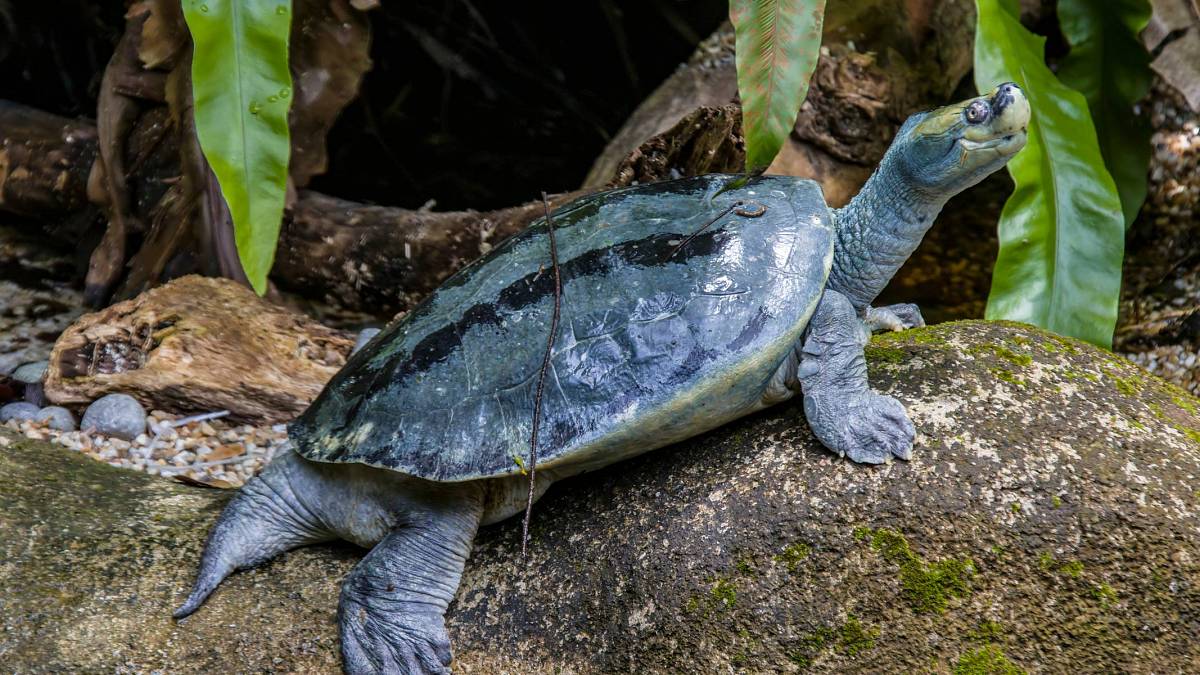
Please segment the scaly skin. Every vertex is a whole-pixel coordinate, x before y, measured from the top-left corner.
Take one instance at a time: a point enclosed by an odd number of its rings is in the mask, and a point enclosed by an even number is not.
[[[351,673],[447,673],[452,657],[443,614],[456,592],[478,526],[512,516],[523,508],[527,483],[521,475],[453,483],[439,483],[359,464],[327,464],[309,461],[289,451],[279,456],[227,506],[209,537],[194,590],[175,616],[180,619],[195,611],[226,575],[298,546],[340,538],[373,548],[344,581],[338,613],[345,669]],[[826,288],[798,346],[762,391],[764,405],[786,399],[798,381],[803,392],[805,414],[816,436],[830,449],[859,462],[876,463],[911,456],[914,428],[900,402],[870,390],[863,350],[872,330],[898,330],[924,324],[915,304],[872,308],[871,303],[917,246],[947,199],[1001,167],[1022,146],[1030,109],[1018,88],[1006,84],[991,95],[910,118],[861,194],[834,215],[837,232],[833,264]],[[570,474],[540,470],[537,497],[555,480]],[[968,116],[969,105],[989,113],[982,120]]]
[[[803,392],[805,415],[815,435],[832,450],[855,461],[874,464],[911,457],[915,429],[899,401],[869,390],[863,348],[873,330],[900,330],[925,324],[915,304],[871,308],[874,300],[912,253],[948,199],[1002,167],[1022,145],[1030,109],[1016,85],[1006,84],[991,95],[908,119],[878,168],[853,201],[834,213],[837,234],[833,265],[825,291],[804,337],[798,374]],[[966,108],[971,105],[984,107],[990,115],[980,124],[967,124]],[[967,144],[999,142],[999,147],[967,152]]]

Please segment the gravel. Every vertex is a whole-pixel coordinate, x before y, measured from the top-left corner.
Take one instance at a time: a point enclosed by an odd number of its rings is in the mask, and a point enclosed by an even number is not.
[[[146,413],[141,404],[131,396],[124,394],[109,394],[93,402],[84,413],[80,428],[92,430],[100,434],[131,441],[146,430]]]
[[[44,237],[0,222],[0,335],[0,375],[11,374],[19,365],[46,359],[57,336],[80,315],[84,313],[82,293],[73,287],[71,281],[74,275],[74,261],[71,253],[57,251],[48,247]]]
[[[1196,395],[1200,395],[1200,332],[1195,328],[1200,325],[1200,240],[1197,236],[1197,217],[1200,213],[1200,114],[1194,113],[1174,90],[1157,81],[1150,97],[1149,110],[1154,131],[1147,201],[1130,233],[1119,327],[1113,348],[1123,356]]]
[[[33,439],[51,441],[86,454],[95,459],[117,466],[224,488],[238,487],[262,469],[278,451],[287,445],[286,425],[258,426],[228,424],[222,419],[202,419],[174,415],[156,409],[143,419],[147,431],[127,440],[88,431],[61,431],[51,428],[47,423],[33,420],[12,420],[4,425]]]

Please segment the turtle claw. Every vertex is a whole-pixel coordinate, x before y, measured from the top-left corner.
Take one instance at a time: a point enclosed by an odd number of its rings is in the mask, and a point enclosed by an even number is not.
[[[902,404],[894,398],[868,391],[848,401],[847,422],[843,441],[846,454],[851,460],[862,463],[879,464],[895,457],[906,460],[911,458],[915,429]]]
[[[887,331],[900,331],[915,328],[924,327],[926,324],[918,306],[911,303],[903,303],[880,307],[868,307],[864,317],[864,322],[872,332]]]
[[[434,612],[415,614],[394,608],[373,610],[353,599],[344,598],[339,611],[344,672],[354,675],[403,673],[411,675],[449,675],[452,658],[449,638],[442,615]]]
[[[911,459],[915,430],[902,404],[898,400],[868,390],[836,401],[823,401],[806,398],[805,405],[812,428],[824,445],[840,455],[859,463],[880,464],[891,461],[893,457],[905,460]]]

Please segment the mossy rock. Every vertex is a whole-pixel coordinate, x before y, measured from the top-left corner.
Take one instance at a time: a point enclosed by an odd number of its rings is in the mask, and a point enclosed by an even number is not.
[[[913,461],[868,468],[839,459],[817,446],[796,403],[785,404],[686,443],[559,484],[535,507],[530,558],[520,557],[519,522],[484,529],[449,617],[459,672],[678,672],[690,664],[707,671],[880,672],[1191,671],[1200,658],[1195,631],[1200,609],[1200,421],[1195,400],[1106,352],[1017,324],[964,322],[878,337],[888,362],[872,364],[873,384],[905,402],[919,431]],[[292,552],[258,569],[233,575],[196,615],[178,624],[168,616],[189,587],[206,531],[230,494],[113,469],[57,447],[15,440],[0,449],[0,660],[9,671],[337,672],[336,608],[340,579],[363,553],[351,546],[319,546]]]

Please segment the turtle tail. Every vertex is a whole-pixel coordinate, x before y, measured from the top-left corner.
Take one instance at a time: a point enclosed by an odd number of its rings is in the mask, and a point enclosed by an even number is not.
[[[246,483],[235,498],[226,506],[209,535],[202,555],[200,567],[194,587],[187,599],[172,615],[179,620],[194,612],[229,574],[236,570],[248,568],[265,562],[279,554],[302,545],[327,541],[335,538],[315,514],[308,510],[291,489],[288,477],[292,464],[300,460],[290,450],[275,459],[261,474]]]

